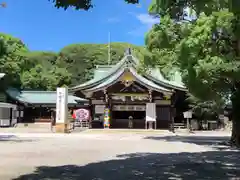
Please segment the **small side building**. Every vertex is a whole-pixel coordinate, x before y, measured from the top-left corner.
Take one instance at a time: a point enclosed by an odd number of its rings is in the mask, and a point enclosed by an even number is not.
[[[15,125],[17,122],[17,113],[16,115],[17,106],[14,104],[8,103],[7,100],[5,92],[6,86],[6,84],[5,73],[0,73],[0,127],[7,127]]]
[[[6,90],[6,94],[9,102],[10,102],[17,105],[18,116],[18,122],[27,123],[40,123],[51,122],[52,118],[55,118],[55,111],[56,107],[57,95],[56,91],[21,91],[14,88],[9,88]],[[88,100],[74,96],[73,94],[69,93],[68,98],[68,105],[69,113],[71,113],[73,109],[84,108],[88,109],[89,104]]]

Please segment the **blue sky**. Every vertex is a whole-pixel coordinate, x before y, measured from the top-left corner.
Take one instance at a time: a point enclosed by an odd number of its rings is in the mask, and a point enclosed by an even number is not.
[[[8,8],[0,9],[0,15],[1,19],[0,24],[0,32],[7,33],[19,38],[23,40],[26,45],[32,50],[41,50],[58,51],[66,45],[77,43],[108,43],[108,32],[111,31],[111,41],[116,42],[127,42],[139,45],[144,45],[144,36],[145,34],[157,20],[152,18],[147,14],[147,10],[150,0],[142,0],[141,6],[124,4],[124,0],[93,0],[95,7],[88,12],[82,11],[78,11],[71,9],[65,11],[61,9],[56,9],[50,1],[46,0],[5,0]]]

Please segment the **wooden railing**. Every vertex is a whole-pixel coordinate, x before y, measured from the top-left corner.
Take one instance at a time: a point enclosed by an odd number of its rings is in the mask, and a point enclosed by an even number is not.
[[[174,128],[179,129],[185,129],[186,127],[187,126],[183,123],[174,123]]]

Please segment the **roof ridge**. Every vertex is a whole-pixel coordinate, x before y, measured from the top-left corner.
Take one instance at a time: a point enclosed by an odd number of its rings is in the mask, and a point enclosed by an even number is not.
[[[77,89],[83,87],[87,87],[91,86],[91,84],[97,83],[103,81],[101,80],[107,79],[117,72],[125,63],[124,63],[127,58],[126,57],[128,56],[124,56],[119,62],[112,67],[106,75],[106,76],[101,79],[97,80],[92,79],[84,83],[70,88],[70,90]]]
[[[58,92],[56,91],[43,91],[45,90],[41,91],[37,90],[38,91],[31,90],[27,91],[29,90],[21,90],[23,91],[19,91],[19,93],[30,93],[35,94],[40,93],[51,94],[55,94]],[[73,93],[68,91],[68,95],[73,95]]]
[[[55,93],[58,91],[51,91],[37,90],[23,90],[19,92],[21,92],[28,93],[26,92],[35,93],[39,92],[50,93]]]

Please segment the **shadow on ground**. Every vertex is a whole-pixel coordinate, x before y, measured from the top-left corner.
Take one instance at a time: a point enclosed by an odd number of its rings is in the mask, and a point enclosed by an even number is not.
[[[124,154],[117,157],[118,159],[88,164],[84,166],[69,165],[52,167],[46,166],[41,166],[36,168],[36,171],[30,174],[23,175],[13,180],[46,180],[44,179],[53,180],[57,179],[64,180],[129,180],[160,180],[171,179],[198,180],[217,179],[222,180],[233,179],[237,180],[240,175],[240,157],[239,159],[240,152],[236,151],[210,151],[212,152],[192,153],[160,154],[156,153],[144,153]]]
[[[20,142],[30,142],[35,141],[37,140],[27,139],[20,138],[14,135],[0,135],[0,143],[3,142],[17,142],[15,143]]]
[[[143,139],[146,139],[155,140],[173,142],[177,142],[190,143],[198,145],[213,146],[211,147],[217,148],[220,150],[228,149],[231,148],[229,143],[230,137],[228,136],[220,136],[222,137],[216,136],[218,137],[210,136],[182,136],[175,135],[177,136],[148,136]]]

